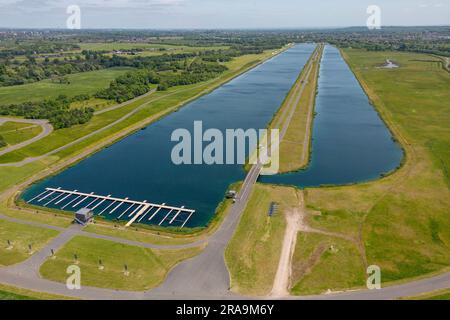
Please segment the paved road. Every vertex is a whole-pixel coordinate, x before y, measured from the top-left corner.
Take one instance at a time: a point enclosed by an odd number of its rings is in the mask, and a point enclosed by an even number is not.
[[[139,100],[148,96],[151,95],[156,92],[156,89],[153,89],[151,90],[145,94],[134,98],[125,102],[102,109],[98,111],[94,112],[94,115],[98,115],[114,110],[124,107]]]
[[[16,118],[0,117],[0,124],[10,121],[13,122],[27,123],[40,126],[42,127],[42,132],[38,135],[30,139],[20,143],[10,146],[9,146],[2,150],[0,150],[0,156],[6,154],[24,147],[30,144],[40,140],[47,136],[53,132],[53,126],[46,120],[42,120],[24,119]]]

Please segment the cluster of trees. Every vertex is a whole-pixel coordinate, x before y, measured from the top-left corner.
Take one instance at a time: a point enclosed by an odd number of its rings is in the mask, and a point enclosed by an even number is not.
[[[29,56],[25,61],[21,62],[14,60],[13,61],[7,60],[1,61],[0,70],[0,86],[10,86],[30,83],[54,77],[60,77],[74,73],[92,71],[101,69],[102,65],[83,60],[82,58],[78,56],[73,60],[54,58],[56,59],[51,60],[47,57],[41,62],[37,62],[34,57]]]
[[[57,98],[52,100],[47,100],[36,102],[28,102],[19,104],[5,105],[0,105],[0,115],[22,116],[29,119],[48,119],[55,129],[66,128],[78,124],[82,124],[87,122],[92,118],[94,111],[92,108],[69,108],[72,102],[85,100],[89,96],[81,95],[70,99],[62,95]]]
[[[73,73],[92,71],[101,69],[121,66],[125,67],[146,68],[156,72],[165,71],[174,71],[182,69],[184,60],[200,56],[204,62],[226,62],[237,56],[248,54],[257,54],[266,49],[278,48],[286,43],[285,39],[277,39],[273,36],[268,38],[259,35],[245,36],[233,33],[230,34],[205,38],[201,36],[197,39],[189,38],[178,40],[179,44],[228,45],[230,49],[222,50],[210,50],[203,52],[194,52],[174,54],[166,54],[145,57],[141,56],[126,57],[117,55],[109,56],[106,51],[83,50],[80,54],[74,55],[63,52],[80,48],[75,44],[49,41],[23,42],[0,51],[0,86],[9,86],[25,84],[51,78],[60,78]],[[19,55],[24,56],[26,59],[15,59]],[[134,53],[144,49],[132,49]],[[42,53],[40,57],[35,56]]]
[[[12,44],[7,47],[0,50],[0,58],[5,58],[11,59],[17,56],[24,55],[24,56],[36,54],[57,53],[66,51],[70,51],[74,50],[79,49],[79,46],[71,43],[60,42],[50,41],[25,41],[21,42],[16,40],[14,44]]]
[[[150,84],[158,84],[158,91],[167,90],[170,86],[187,85],[196,83],[214,78],[219,74],[227,70],[226,67],[216,62],[206,62],[196,60],[189,64],[185,59],[183,63],[177,60],[170,60],[170,70],[163,71],[174,71],[157,74],[152,68],[145,68],[125,74],[113,80],[108,88],[102,90],[95,94],[95,97],[105,99],[112,100],[121,103],[147,93],[150,89]],[[160,61],[165,59],[157,59]]]
[[[23,61],[5,59],[0,61],[0,86],[10,86],[30,83],[50,78],[59,78],[69,74],[99,70],[104,68],[119,67],[130,67],[151,69],[157,72],[164,71],[179,70],[186,59],[196,57],[199,53],[167,54],[156,56],[145,57],[137,56],[132,58],[128,58],[115,55],[111,57],[97,52],[84,50],[81,55],[78,55],[71,59],[67,57],[63,59],[59,58],[54,58],[50,59],[47,57],[42,61],[38,61],[33,56],[29,56]],[[229,58],[220,59],[220,55],[226,57],[225,53],[217,53],[213,59],[204,58],[210,61],[228,61]],[[231,57],[237,54],[227,53]]]
[[[160,77],[153,70],[145,69],[127,73],[119,77],[112,81],[109,87],[105,89],[100,91],[95,95],[97,98],[101,98],[110,100],[114,100],[120,103],[134,98],[140,95],[144,94],[148,92],[151,84],[158,84],[160,81]]]
[[[169,74],[164,74],[161,79],[158,89],[163,91],[169,87],[181,85],[188,85],[193,84],[204,81],[214,78],[228,69],[224,66],[216,62],[206,63],[203,61],[194,60],[185,70],[181,72]]]

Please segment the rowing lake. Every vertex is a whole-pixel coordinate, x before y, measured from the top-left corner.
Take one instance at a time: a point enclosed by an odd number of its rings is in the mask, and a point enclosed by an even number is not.
[[[192,132],[194,121],[202,120],[204,129],[215,128],[221,130],[239,128],[265,128],[286,96],[315,47],[311,44],[299,44],[222,86],[206,96],[202,97],[140,131],[129,136],[60,173],[30,187],[22,196],[29,201],[48,187],[65,189],[131,199],[188,208],[196,210],[185,226],[191,227],[204,226],[211,218],[230,184],[244,179],[245,173],[240,165],[174,165],[171,160],[171,152],[175,143],[169,140],[174,129],[185,128]],[[309,169],[295,173],[261,178],[261,181],[295,185],[303,187],[324,184],[335,184],[350,183],[375,178],[396,168],[401,162],[402,152],[371,105],[356,79],[335,48],[327,45],[322,62],[313,133],[312,160]],[[149,221],[146,216],[141,222],[148,224],[159,224],[168,213],[163,210]],[[126,207],[110,215],[107,210],[101,215],[109,219],[116,219]],[[172,226],[179,226],[188,218],[181,215]],[[96,208],[97,215],[109,205],[107,201]],[[65,209],[74,211],[91,202],[87,200],[76,208],[69,206]],[[71,201],[70,197],[56,207],[53,202],[47,206],[57,208]],[[162,225],[169,226],[170,215]]]
[[[312,135],[312,151],[309,165],[306,170],[273,176],[262,177],[259,181],[269,183],[293,185],[300,187],[327,185],[340,185],[375,179],[396,169],[401,163],[403,156],[403,152],[400,146],[392,140],[392,135],[371,104],[356,78],[340,54],[339,50],[331,46],[326,46],[321,64],[315,109],[316,115],[314,119]]]

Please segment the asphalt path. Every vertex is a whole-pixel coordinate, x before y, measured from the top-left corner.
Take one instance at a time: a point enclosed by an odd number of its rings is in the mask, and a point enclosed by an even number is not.
[[[47,136],[53,132],[53,126],[46,120],[40,120],[26,119],[16,118],[0,117],[0,124],[7,122],[13,122],[26,123],[34,125],[42,126],[42,131],[36,136],[30,139],[14,145],[8,146],[0,151],[0,156],[1,156],[24,147],[35,142],[40,140]]]

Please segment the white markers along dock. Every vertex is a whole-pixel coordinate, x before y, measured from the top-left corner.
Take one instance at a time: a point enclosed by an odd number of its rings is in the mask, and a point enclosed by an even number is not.
[[[165,222],[167,226],[178,226],[182,229],[193,215],[195,210],[185,208],[184,206],[180,207],[175,207],[164,204],[156,204],[146,201],[135,201],[128,198],[115,198],[110,195],[106,196],[97,195],[93,193],[84,193],[77,190],[70,191],[60,188],[46,188],[45,191],[28,201],[28,203],[35,202],[36,205],[42,205],[47,206],[51,204],[55,208],[77,210],[83,208],[89,209],[97,215],[114,215],[120,218],[130,219],[126,225],[127,228],[135,222],[141,222],[146,216],[150,216],[144,222],[162,226]],[[98,208],[98,213],[94,212]],[[151,221],[155,218],[156,221]]]

